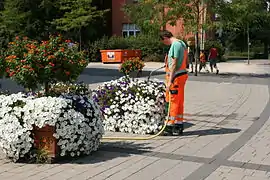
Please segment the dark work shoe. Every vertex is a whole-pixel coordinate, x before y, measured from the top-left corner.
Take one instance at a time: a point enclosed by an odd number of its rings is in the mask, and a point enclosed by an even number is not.
[[[219,74],[219,70],[217,70],[216,72],[217,76]]]
[[[183,124],[177,124],[173,127],[172,134],[174,136],[179,136],[183,135],[183,131],[184,129]]]
[[[168,124],[164,130],[163,135],[166,136],[172,136],[173,134],[173,126],[168,126]]]

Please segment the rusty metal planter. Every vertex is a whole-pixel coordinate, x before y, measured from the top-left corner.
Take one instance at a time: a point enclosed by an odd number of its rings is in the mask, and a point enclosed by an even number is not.
[[[60,151],[60,149],[58,145],[57,144],[57,140],[53,135],[55,132],[55,127],[46,125],[45,127],[41,128],[39,128],[36,126],[33,127],[32,135],[33,135],[35,143],[35,148],[37,148],[39,150],[46,150],[48,154],[49,158],[54,159],[58,157],[59,157]]]

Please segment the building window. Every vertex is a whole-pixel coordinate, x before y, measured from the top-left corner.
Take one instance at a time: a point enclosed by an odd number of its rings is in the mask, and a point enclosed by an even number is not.
[[[134,24],[123,24],[122,33],[123,37],[136,36],[140,33],[140,29]]]

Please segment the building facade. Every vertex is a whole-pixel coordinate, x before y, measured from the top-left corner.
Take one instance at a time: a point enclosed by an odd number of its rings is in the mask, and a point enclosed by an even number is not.
[[[127,18],[122,10],[123,5],[127,3],[135,3],[138,1],[136,0],[112,0],[112,35],[121,36],[135,36],[140,33],[140,31],[138,27],[134,24]],[[184,29],[183,24],[181,20],[179,20],[175,26],[166,25],[166,29],[170,31],[176,36],[182,36],[184,32]]]
[[[123,5],[127,3],[135,3],[138,1],[136,0],[112,0],[112,35],[121,36],[125,36],[123,37],[130,36],[135,36],[139,34],[140,33],[140,29],[127,18],[122,10]],[[185,32],[183,22],[183,20],[179,19],[174,27],[168,24],[166,25],[166,29],[172,32],[174,36],[187,39],[195,36],[191,33]],[[203,50],[204,46],[204,43],[206,39],[213,36],[213,33],[209,34],[210,33],[207,34],[201,29],[199,33],[200,46]],[[206,4],[205,6],[201,6],[203,7],[202,14],[200,18],[201,22],[205,21],[207,11],[208,11]]]

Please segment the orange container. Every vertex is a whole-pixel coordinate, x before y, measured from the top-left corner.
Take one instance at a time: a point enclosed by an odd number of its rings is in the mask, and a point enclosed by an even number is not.
[[[102,62],[105,63],[121,63],[122,61],[122,55],[123,57],[122,52],[123,54],[122,50],[100,50],[101,54]]]
[[[141,50],[124,50],[118,49],[116,50],[100,50],[101,54],[102,62],[105,63],[121,63],[125,61],[130,58],[134,57],[138,57],[141,58]]]
[[[141,58],[142,56],[142,51],[140,50],[133,50],[134,55],[132,56],[137,57]]]

